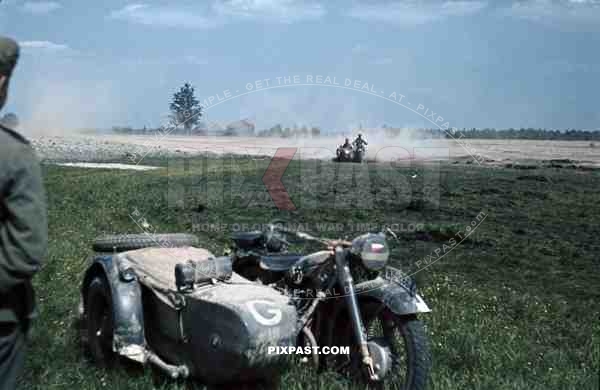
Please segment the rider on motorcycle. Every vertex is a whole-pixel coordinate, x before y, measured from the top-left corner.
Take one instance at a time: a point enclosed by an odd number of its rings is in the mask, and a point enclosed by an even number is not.
[[[342,146],[342,149],[348,148],[352,148],[352,144],[350,142],[348,138],[345,138],[345,142]]]
[[[368,143],[363,139],[361,134],[359,133],[357,137],[353,143],[355,145],[357,149],[362,149],[363,147],[363,145],[368,145]]]

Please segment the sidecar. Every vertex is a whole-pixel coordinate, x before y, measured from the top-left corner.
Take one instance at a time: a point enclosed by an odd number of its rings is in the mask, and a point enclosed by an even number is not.
[[[96,253],[91,259],[82,283],[80,311],[84,340],[93,359],[100,365],[109,366],[119,356],[139,362],[153,364],[173,378],[195,378],[206,384],[220,384],[238,382],[271,381],[279,376],[287,361],[286,356],[274,354],[274,347],[287,347],[295,345],[299,330],[296,312],[288,297],[274,289],[249,281],[231,271],[231,260],[227,257],[216,257],[208,251],[190,245],[180,237],[170,240],[125,237],[104,239],[98,242],[129,243],[128,245],[114,245],[110,254],[105,244],[102,253]]]
[[[364,148],[356,148],[348,147],[344,148],[342,145],[337,148],[336,153],[336,162],[351,162],[360,163],[363,161],[365,154]]]
[[[338,162],[349,162],[353,161],[354,157],[353,147],[343,147],[343,145],[341,145],[337,148],[336,153],[336,158]]]

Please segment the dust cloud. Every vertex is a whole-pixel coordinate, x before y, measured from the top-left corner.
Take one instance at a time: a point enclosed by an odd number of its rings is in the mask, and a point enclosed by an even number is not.
[[[111,82],[83,82],[60,80],[53,81],[37,79],[30,82],[25,90],[20,96],[23,108],[22,112],[16,112],[19,120],[18,131],[29,137],[52,136],[61,136],[68,137],[84,134],[93,134],[98,131],[93,129],[99,123],[111,123],[111,119],[117,117],[121,109],[118,91]]]

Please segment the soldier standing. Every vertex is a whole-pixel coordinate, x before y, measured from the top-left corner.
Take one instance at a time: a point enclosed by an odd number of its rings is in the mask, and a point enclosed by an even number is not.
[[[15,389],[17,376],[20,372],[24,361],[25,346],[30,324],[35,312],[35,298],[30,278],[40,269],[40,264],[46,255],[47,243],[47,225],[46,204],[39,163],[29,142],[14,130],[0,125],[0,362],[0,390]],[[19,55],[18,43],[10,39],[0,37],[0,110],[4,105],[7,97],[9,81]]]
[[[355,139],[354,144],[355,145],[357,149],[359,149],[363,148],[363,145],[368,145],[368,143],[362,138],[362,134],[359,133],[357,139]]]

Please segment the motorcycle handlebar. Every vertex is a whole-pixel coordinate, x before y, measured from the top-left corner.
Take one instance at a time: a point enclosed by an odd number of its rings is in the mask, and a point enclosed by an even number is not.
[[[305,240],[319,243],[325,246],[329,249],[334,250],[338,245],[344,248],[348,248],[352,246],[352,242],[347,240],[337,239],[322,238],[316,237],[304,232],[296,231],[288,229],[282,226],[278,226],[273,223],[269,223],[269,229],[271,232],[278,231],[284,232],[295,236],[301,239]],[[386,228],[382,233],[393,237],[397,241],[399,240],[398,236],[389,228]],[[278,222],[284,222],[283,220]]]
[[[333,249],[338,246],[349,247],[353,244],[351,242],[344,240],[337,240],[333,239],[321,238],[316,237],[304,232],[295,231],[287,229],[283,227],[270,223],[270,231],[279,231],[287,233],[295,236],[301,239],[305,240],[319,243]]]

